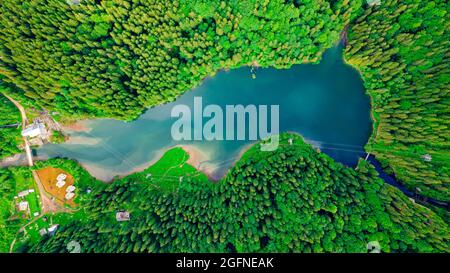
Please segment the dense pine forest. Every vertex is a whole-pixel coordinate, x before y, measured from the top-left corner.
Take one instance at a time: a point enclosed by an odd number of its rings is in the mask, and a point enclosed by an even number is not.
[[[0,169],[0,252],[4,253],[8,251],[10,242],[12,241],[16,232],[16,228],[10,228],[8,220],[11,216],[11,211],[15,210],[12,201],[14,196],[16,183],[10,171],[6,169]]]
[[[450,24],[447,1],[431,1],[409,0],[401,1],[387,0],[380,6],[367,9],[355,22],[350,29],[349,40],[346,56],[349,63],[357,67],[362,73],[367,88],[372,98],[374,115],[377,127],[372,140],[366,148],[392,169],[398,178],[412,189],[427,196],[446,201],[450,201],[450,132],[449,128],[450,116],[450,75],[449,60],[450,36],[449,32]],[[432,156],[426,161],[426,155]]]
[[[359,1],[299,1],[269,0],[225,1],[213,0],[197,1],[193,0],[171,1],[150,0],[146,1],[127,1],[119,0],[105,1],[83,0],[77,5],[58,0],[34,0],[30,1],[6,0],[0,3],[0,73],[24,91],[14,94],[17,99],[31,100],[39,106],[58,111],[64,116],[104,116],[126,119],[136,118],[145,108],[173,100],[182,93],[199,84],[202,79],[223,68],[233,68],[254,63],[264,66],[288,67],[295,63],[312,62],[317,61],[325,49],[331,47],[339,38],[340,33],[349,22],[353,11],[361,6]]]
[[[378,240],[383,252],[449,252],[449,242],[448,225],[432,211],[411,201],[398,190],[386,184],[379,178],[372,166],[362,161],[358,171],[337,164],[329,157],[314,150],[298,136],[282,135],[281,142],[287,142],[289,137],[293,139],[293,146],[286,145],[276,151],[262,156],[258,144],[251,148],[221,182],[215,184],[197,179],[187,179],[171,192],[163,191],[152,182],[145,181],[136,174],[116,181],[111,184],[101,184],[82,200],[81,204],[90,218],[71,222],[55,235],[28,249],[28,251],[47,252],[67,252],[66,245],[73,240],[79,242],[84,252],[367,252],[367,243]],[[130,222],[117,222],[114,217],[118,210],[129,210]]]

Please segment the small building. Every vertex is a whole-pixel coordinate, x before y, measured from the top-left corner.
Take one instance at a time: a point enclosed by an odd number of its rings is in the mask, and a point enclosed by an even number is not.
[[[59,225],[55,225],[51,226],[49,229],[48,227],[48,232],[51,233],[55,232],[57,230],[58,226]]]
[[[70,200],[76,195],[72,192],[68,192],[67,194],[66,192],[65,199]]]
[[[18,205],[19,212],[20,211],[28,211],[29,209],[29,205],[27,201],[21,201]]]
[[[74,192],[76,188],[77,187],[72,186],[74,185],[69,185],[66,189],[66,191],[67,193],[72,192]]]
[[[58,225],[53,225],[47,229],[49,235],[53,235],[57,229],[58,227]]]
[[[63,173],[59,174],[57,177],[57,181],[64,181],[67,177],[67,175]]]
[[[81,1],[82,0],[66,0],[67,4],[70,5],[79,5]]]
[[[123,221],[128,221],[130,220],[130,216],[129,212],[125,211],[118,211],[116,214],[116,220],[120,222]]]
[[[36,217],[37,216],[39,216],[39,212],[36,212],[32,215]]]
[[[42,123],[33,123],[33,124],[29,126],[25,129],[21,133],[23,137],[36,138],[34,137],[46,138],[47,132],[44,124]]]

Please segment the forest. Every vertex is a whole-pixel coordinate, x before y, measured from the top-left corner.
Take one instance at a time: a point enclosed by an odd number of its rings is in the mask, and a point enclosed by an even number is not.
[[[254,63],[263,66],[288,67],[295,63],[317,62],[323,52],[339,39],[340,33],[349,22],[354,11],[360,7],[361,1],[340,0],[336,1],[235,0],[231,1],[203,0],[162,1],[158,0],[138,1],[111,0],[107,1],[83,0],[80,5],[71,4],[58,0],[33,0],[24,2],[17,0],[4,0],[0,4],[0,73],[4,76],[6,81],[14,84],[23,91],[12,94],[18,101],[30,101],[34,104],[72,119],[88,116],[134,119],[148,107],[171,101],[184,92],[199,84],[201,80],[224,68],[233,68]]]
[[[329,157],[315,150],[299,136],[283,134],[280,141],[287,143],[289,138],[293,139],[293,145],[285,145],[274,152],[262,155],[257,144],[247,151],[223,180],[215,184],[197,177],[187,178],[170,192],[155,186],[160,180],[145,181],[142,176],[134,175],[119,179],[109,184],[98,184],[90,194],[81,199],[81,206],[90,217],[68,223],[54,236],[46,238],[38,244],[24,247],[23,251],[42,252],[67,252],[66,246],[72,239],[80,243],[83,252],[291,252],[367,252],[367,243],[378,241],[383,252],[449,252],[449,241],[448,226],[442,219],[429,209],[414,203],[398,190],[386,184],[380,179],[372,166],[362,160],[358,172],[335,162]],[[115,211],[126,210],[130,213],[130,222],[116,222]]]
[[[21,140],[20,129],[21,131],[21,118],[19,110],[15,107],[13,103],[8,100],[8,99],[1,93],[9,87],[1,82],[1,76],[0,78],[0,159],[20,153],[19,144]]]
[[[53,111],[70,120],[86,117],[110,117],[127,120],[134,119],[148,107],[171,101],[221,69],[252,65],[268,67],[286,68],[298,63],[318,62],[323,52],[339,40],[341,32],[348,26],[347,62],[360,71],[372,100],[372,111],[375,122],[374,134],[365,150],[374,153],[386,168],[411,189],[423,195],[449,202],[450,161],[449,140],[449,51],[449,20],[447,1],[383,0],[380,5],[369,6],[363,1],[236,0],[131,1],[114,0],[104,1],[84,0],[78,5],[56,0],[35,0],[23,2],[18,0],[5,0],[0,3],[0,73],[4,81],[17,87],[3,92],[26,104]],[[18,151],[13,143],[6,148],[8,154]]]
[[[146,108],[171,101],[221,69],[231,69],[246,65],[282,68],[301,63],[318,63],[323,52],[344,36],[346,44],[345,60],[360,71],[367,91],[371,98],[374,133],[365,148],[383,163],[387,171],[411,189],[425,196],[448,202],[450,198],[449,62],[450,22],[447,0],[382,0],[380,5],[370,6],[361,0],[179,0],[171,1],[149,0],[82,0],[79,5],[57,0],[1,0],[0,8],[0,91],[27,105],[59,113],[64,119],[71,120],[88,117],[106,117],[128,120],[137,118]],[[23,251],[64,252],[67,241],[78,240],[86,252],[364,252],[369,241],[379,241],[384,252],[449,252],[449,226],[431,210],[411,201],[399,191],[380,180],[372,166],[361,162],[357,171],[336,163],[324,154],[319,154],[296,136],[294,147],[284,146],[270,155],[257,153],[255,147],[245,154],[223,181],[215,185],[203,179],[187,178],[175,191],[161,190],[142,182],[142,175],[129,176],[107,185],[93,183],[86,173],[79,179],[84,188],[92,182],[93,194],[84,196],[79,201],[89,215],[88,223],[76,219],[67,224],[55,235],[36,245],[24,246]],[[0,128],[0,158],[17,153],[18,129]],[[1,125],[19,122],[19,112],[0,94]],[[132,221],[118,224],[115,220],[114,210],[130,209]]]

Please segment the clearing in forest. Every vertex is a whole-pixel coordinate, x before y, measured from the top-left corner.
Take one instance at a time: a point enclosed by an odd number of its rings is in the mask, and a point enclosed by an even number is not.
[[[72,175],[61,169],[50,167],[46,167],[46,168],[36,171],[43,186],[46,192],[54,198],[56,202],[62,205],[68,205],[73,208],[75,205],[74,201],[73,201],[76,196],[73,196],[69,201],[66,197],[68,187],[72,186],[73,188],[74,183],[74,179]],[[57,186],[58,178],[61,175],[65,176],[64,181],[64,185],[59,187]]]

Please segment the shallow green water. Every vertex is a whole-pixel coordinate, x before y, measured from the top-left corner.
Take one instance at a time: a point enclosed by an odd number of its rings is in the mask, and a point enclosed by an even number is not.
[[[257,69],[256,79],[252,79],[250,69],[246,67],[230,71],[219,72],[216,76],[207,79],[197,88],[184,94],[175,102],[150,109],[137,120],[129,123],[107,119],[83,121],[83,125],[88,128],[89,132],[71,132],[72,140],[68,143],[56,145],[46,145],[36,151],[39,157],[66,157],[76,159],[86,166],[91,173],[102,179],[110,179],[114,176],[124,174],[146,165],[158,158],[164,150],[179,144],[190,144],[201,150],[208,159],[200,166],[214,172],[214,176],[219,177],[225,173],[238,157],[243,148],[252,141],[173,141],[170,130],[175,119],[170,117],[171,108],[178,103],[192,106],[194,96],[201,96],[204,104],[233,105],[240,104],[269,105],[280,104],[280,131],[291,131],[300,133],[311,143],[338,161],[350,166],[356,164],[358,158],[364,155],[363,147],[371,134],[370,104],[358,72],[349,66],[344,64],[342,58],[342,47],[334,47],[326,52],[320,64],[316,65],[296,65],[289,69],[282,70],[272,69]]]

